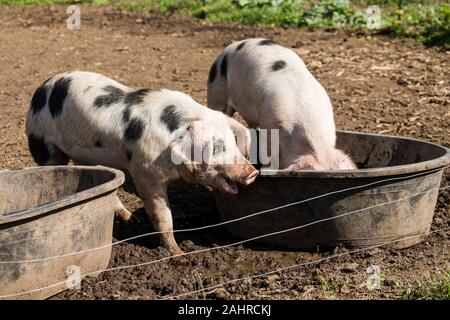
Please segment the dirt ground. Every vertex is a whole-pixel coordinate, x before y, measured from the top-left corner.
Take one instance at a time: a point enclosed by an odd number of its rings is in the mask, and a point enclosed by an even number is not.
[[[221,50],[233,41],[249,37],[269,37],[295,49],[328,92],[334,104],[337,128],[415,137],[450,147],[450,53],[388,38],[360,33],[270,29],[232,25],[226,25],[146,13],[124,13],[105,7],[82,7],[82,30],[68,30],[65,26],[65,7],[0,7],[0,169],[34,165],[26,145],[25,116],[33,92],[41,82],[56,73],[77,69],[103,73],[130,86],[167,87],[184,91],[202,103],[206,103],[206,81],[210,64]],[[375,249],[264,277],[236,282],[215,290],[189,295],[184,298],[231,299],[380,299],[401,297],[406,288],[418,288],[429,279],[442,278],[448,267],[450,242],[447,233],[432,234],[422,244],[403,250]],[[248,243],[244,246],[215,250],[149,265],[104,273],[97,277],[84,280],[80,291],[66,291],[53,298],[61,299],[154,299],[208,287],[221,282],[320,258],[333,253],[311,253],[278,251]],[[175,229],[201,226],[220,221],[211,192],[199,186],[175,183],[170,190]],[[169,255],[159,245],[157,237],[151,236],[114,246],[110,266],[130,265],[157,259]],[[238,241],[221,228],[175,235],[185,252]],[[432,229],[448,227],[450,194],[440,192]],[[114,239],[122,239],[153,230],[147,223],[127,225],[116,221],[114,229]],[[368,275],[365,270],[372,265],[380,265],[383,280],[381,289],[369,291],[366,286]],[[141,200],[121,189],[119,193],[127,207],[144,217]],[[450,170],[446,170],[442,186],[450,184]],[[346,248],[337,248],[335,253],[346,252]]]

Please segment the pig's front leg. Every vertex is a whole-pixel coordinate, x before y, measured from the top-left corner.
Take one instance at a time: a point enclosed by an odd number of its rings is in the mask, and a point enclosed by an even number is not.
[[[176,243],[173,232],[173,221],[167,194],[167,186],[164,184],[156,184],[150,179],[139,177],[134,181],[138,192],[145,205],[145,211],[156,232],[161,232],[160,237],[163,245],[171,254],[175,255],[182,254],[183,252]]]

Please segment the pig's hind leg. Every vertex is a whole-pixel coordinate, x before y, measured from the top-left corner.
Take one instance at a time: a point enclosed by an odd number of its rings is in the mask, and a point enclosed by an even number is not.
[[[116,197],[116,201],[114,211],[116,217],[125,222],[139,222],[141,221],[134,216],[129,210],[127,210],[123,204],[117,196]]]
[[[31,133],[28,137],[28,144],[30,152],[34,160],[39,166],[62,165],[67,165],[69,161],[69,157],[55,144],[51,142],[45,140],[45,139]]]
[[[207,103],[208,107],[214,110],[219,111],[231,117],[235,113],[235,109],[232,104],[229,100],[228,94],[227,81],[225,75],[221,71],[223,63],[223,57],[219,57],[212,65],[209,73],[207,91]]]
[[[125,207],[119,198],[116,196],[114,211],[115,217],[126,223],[136,222],[140,222],[140,220],[127,209]],[[86,165],[78,160],[72,159],[73,164],[76,165]]]

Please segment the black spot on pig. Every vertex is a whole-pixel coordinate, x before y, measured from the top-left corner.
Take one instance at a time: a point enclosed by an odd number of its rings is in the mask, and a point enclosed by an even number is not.
[[[86,93],[91,90],[93,86],[90,86],[86,87],[83,91],[83,93]]]
[[[217,61],[215,61],[211,67],[209,73],[208,79],[208,83],[212,83],[215,79],[217,71]]]
[[[160,118],[161,122],[165,123],[168,129],[172,132],[178,128],[180,126],[182,119],[181,115],[176,111],[176,107],[174,105],[170,105],[165,107],[161,114]]]
[[[56,117],[62,113],[63,105],[70,88],[70,86],[72,79],[69,77],[62,77],[55,82],[54,86],[49,98],[49,107],[52,118]]]
[[[127,107],[123,110],[122,117],[123,122],[128,123],[126,122],[130,121],[130,114],[131,112],[130,107]]]
[[[285,68],[286,64],[286,62],[282,60],[279,60],[277,61],[272,65],[272,69],[273,71],[277,71],[282,69]]]
[[[102,142],[99,138],[95,143],[95,147],[100,148],[103,146]]]
[[[131,161],[133,155],[131,151],[130,150],[126,150],[126,156],[129,161]]]
[[[45,88],[46,83],[43,83],[35,92],[32,98],[31,105],[31,110],[34,114],[38,112],[43,109],[46,103],[47,99],[47,91],[46,86]]]
[[[138,118],[134,118],[129,121],[126,128],[125,127],[124,138],[125,141],[130,143],[138,141],[142,136],[145,126],[145,125],[144,121]]]
[[[109,94],[97,96],[95,100],[94,101],[94,106],[99,107],[97,108],[103,107],[107,107],[120,101],[124,96],[124,91],[119,88],[112,86],[107,86],[102,89]]]
[[[278,43],[273,40],[269,39],[265,39],[260,41],[259,40],[258,45],[265,45],[269,46],[274,45],[278,45]]]
[[[104,91],[112,94],[120,95],[124,95],[124,94],[123,90],[117,87],[111,86],[113,85],[108,85],[103,88]]]
[[[28,138],[28,146],[31,154],[35,162],[39,165],[43,165],[49,161],[50,157],[50,152],[47,146],[42,138],[35,137],[32,133]]]
[[[127,94],[124,101],[127,106],[137,105],[138,104],[142,103],[146,95],[152,90],[148,88],[140,88],[142,89],[137,89]]]
[[[236,51],[236,52],[239,51],[245,46],[246,42],[244,42],[246,41],[242,42],[237,46]]]
[[[227,53],[223,58],[221,63],[220,70],[221,76],[225,78],[226,80],[227,72]]]

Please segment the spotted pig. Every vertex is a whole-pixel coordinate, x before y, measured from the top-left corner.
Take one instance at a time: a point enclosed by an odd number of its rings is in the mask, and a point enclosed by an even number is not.
[[[146,212],[156,231],[160,231],[163,244],[174,254],[182,253],[174,238],[171,212],[167,195],[167,186],[171,181],[181,178],[189,182],[197,183],[231,193],[238,193],[236,182],[248,186],[259,173],[245,157],[249,147],[247,143],[236,144],[236,133],[248,138],[249,134],[246,128],[231,118],[201,105],[184,93],[165,89],[156,90],[147,88],[132,89],[100,74],[76,71],[57,75],[42,83],[33,95],[27,117],[26,130],[30,152],[38,165],[66,165],[71,159],[74,163],[88,165],[101,165],[128,170],[133,179],[139,195],[144,202]],[[130,219],[131,214],[117,198],[116,213],[125,220]],[[201,159],[190,156],[200,153]]]
[[[336,136],[332,105],[326,91],[308,70],[300,57],[293,51],[271,40],[257,38],[235,42],[224,49],[211,66],[208,81],[208,107],[231,116],[237,110],[252,128],[269,129],[279,129],[279,168],[298,169],[327,170],[339,169],[348,170],[357,168],[352,160],[342,151],[335,148]]]

